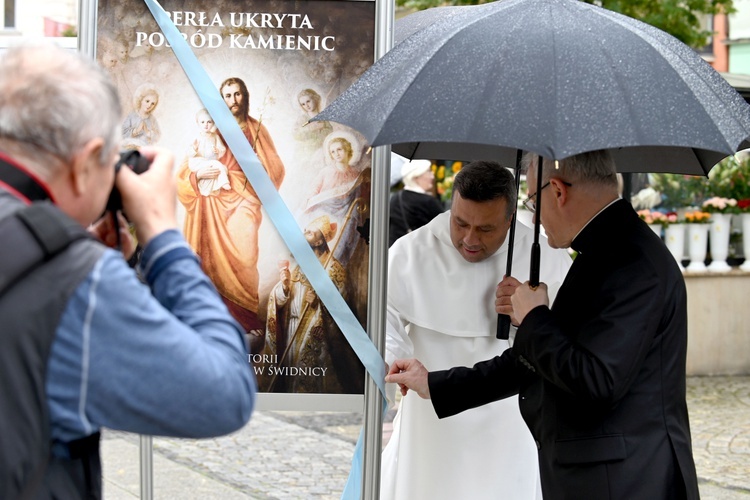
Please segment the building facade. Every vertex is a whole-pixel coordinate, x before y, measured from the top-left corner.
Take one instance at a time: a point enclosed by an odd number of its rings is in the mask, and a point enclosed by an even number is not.
[[[78,19],[78,2],[74,0],[0,0],[0,4],[3,8],[0,12],[0,43],[3,38],[14,37],[32,38],[47,37],[75,36]]]

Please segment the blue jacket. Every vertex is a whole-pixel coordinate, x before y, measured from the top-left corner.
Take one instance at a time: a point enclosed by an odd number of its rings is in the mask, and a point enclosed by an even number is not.
[[[94,433],[102,427],[144,434],[198,438],[226,434],[241,428],[250,418],[256,394],[256,383],[250,367],[242,328],[231,317],[211,282],[201,270],[198,259],[177,230],[171,230],[158,235],[144,248],[139,269],[146,283],[142,283],[117,252],[109,250],[104,253],[88,276],[78,287],[65,308],[52,346],[46,383],[51,419],[51,434],[54,442],[68,442]],[[54,447],[55,453],[65,453],[64,447]]]
[[[66,442],[91,434],[103,427],[144,434],[198,438],[225,434],[241,428],[250,418],[256,393],[255,379],[250,368],[243,330],[231,317],[211,282],[201,270],[198,259],[177,230],[161,233],[144,248],[139,267],[146,284],[142,283],[116,251],[107,251],[74,293],[63,314],[50,354],[47,381],[53,440]]]
[[[157,236],[144,248],[139,269],[145,285],[119,254],[90,239],[65,251],[75,255],[56,267],[45,264],[42,268],[56,270],[39,274],[35,268],[12,290],[21,290],[6,302],[4,330],[8,341],[9,355],[24,358],[5,373],[5,381],[27,396],[13,399],[11,404],[36,401],[43,425],[35,434],[51,445],[53,454],[45,478],[58,477],[60,470],[77,477],[72,465],[87,460],[90,473],[98,474],[98,431],[103,427],[145,434],[198,438],[226,434],[240,428],[251,418],[257,387],[249,364],[243,329],[230,315],[211,282],[201,270],[198,259],[177,230],[168,230]],[[45,469],[34,465],[36,454],[46,460],[50,453],[40,448],[12,462],[18,466],[0,490],[38,483]],[[0,212],[6,215],[30,200],[0,188]],[[70,481],[49,482],[49,487],[68,498],[73,498]],[[26,378],[38,377],[38,390],[26,386]],[[101,485],[96,481],[87,487],[95,497]],[[32,339],[22,345],[12,341],[19,336]],[[44,329],[48,329],[50,341],[44,341]],[[33,335],[24,335],[24,328],[31,328]],[[7,308],[21,297],[26,301]],[[16,248],[17,253],[33,249]],[[27,425],[41,425],[35,419]],[[39,445],[39,439],[26,441]]]

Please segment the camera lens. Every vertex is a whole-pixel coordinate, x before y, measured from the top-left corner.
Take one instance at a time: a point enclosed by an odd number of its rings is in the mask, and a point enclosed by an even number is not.
[[[144,157],[136,150],[128,150],[120,152],[120,157],[115,166],[116,175],[123,166],[127,166],[137,174],[141,174],[148,170],[150,163],[148,159]],[[114,185],[106,206],[106,211],[115,212],[122,209],[122,199],[118,189]]]

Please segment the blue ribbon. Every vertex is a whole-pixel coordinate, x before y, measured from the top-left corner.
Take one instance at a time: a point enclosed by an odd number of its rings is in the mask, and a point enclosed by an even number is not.
[[[276,189],[242,131],[213,83],[176,27],[156,0],[145,0],[147,5],[204,105],[207,109],[259,198],[274,225],[321,300],[385,398],[385,364],[380,354],[345,301],[310,247],[296,221]],[[363,435],[361,431],[355,450],[351,471],[342,495],[346,499],[360,498],[362,475]]]

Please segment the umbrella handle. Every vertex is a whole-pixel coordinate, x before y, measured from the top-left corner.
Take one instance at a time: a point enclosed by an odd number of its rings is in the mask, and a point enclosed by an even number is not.
[[[530,258],[531,262],[530,264],[529,281],[531,289],[536,289],[539,285],[540,263],[541,251],[539,241],[541,214],[541,202],[540,202],[542,186],[543,164],[543,159],[541,155],[538,155],[538,160],[536,182],[537,182],[536,191],[537,200],[536,207],[534,231],[534,240],[531,249]]]
[[[496,338],[502,340],[509,340],[509,332],[511,324],[511,320],[509,315],[502,314],[498,314],[498,318],[496,334]],[[506,276],[510,276],[512,271],[512,250],[514,243],[514,238],[516,217],[515,213],[510,227],[508,258],[506,269]]]
[[[539,286],[540,262],[540,246],[538,242],[532,243],[531,253],[531,257],[530,276],[529,283],[531,288],[534,289]]]
[[[506,276],[511,276],[512,272],[513,252],[514,248],[515,232],[517,217],[517,207],[513,214],[508,235],[508,251],[506,265]],[[508,340],[511,323],[510,316],[502,314],[498,314],[498,320],[496,332],[496,338],[502,340]],[[518,148],[516,157],[515,174],[516,195],[518,196],[520,189],[520,181],[521,163],[524,151]]]
[[[508,251],[505,276],[511,276],[515,235],[515,231],[517,216],[517,207],[513,214],[508,236]],[[496,338],[502,340],[508,340],[511,323],[510,316],[501,314],[498,314],[498,320],[496,332]],[[517,198],[520,190],[521,162],[523,157],[523,150],[518,149],[516,157],[515,174],[515,182]]]
[[[510,315],[498,314],[498,320],[497,327],[496,338],[502,340],[509,340],[509,332],[511,324],[511,320]]]

